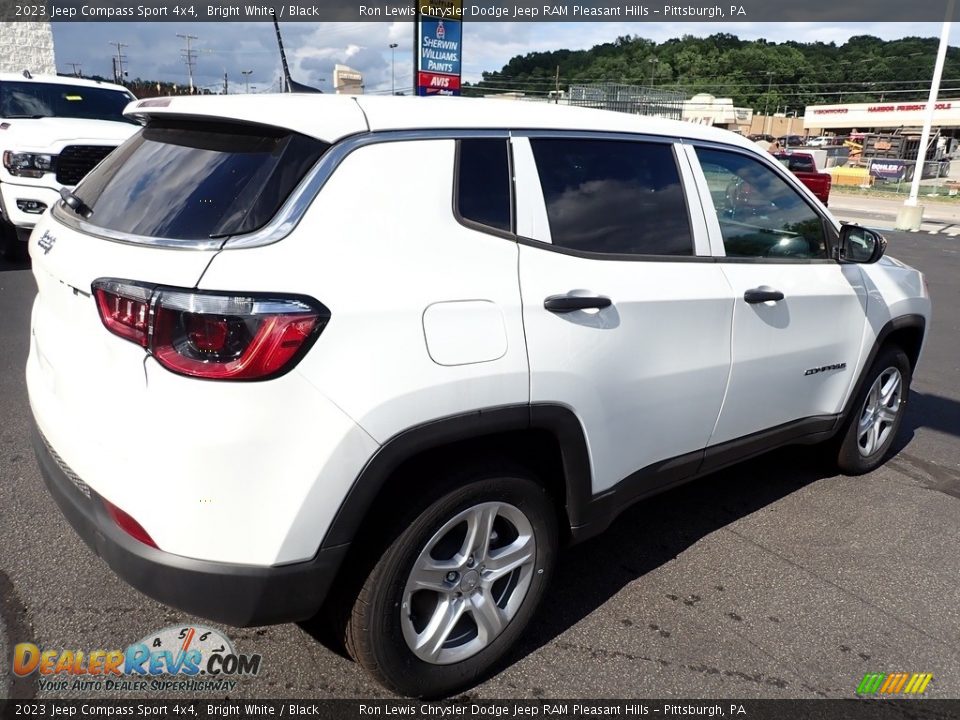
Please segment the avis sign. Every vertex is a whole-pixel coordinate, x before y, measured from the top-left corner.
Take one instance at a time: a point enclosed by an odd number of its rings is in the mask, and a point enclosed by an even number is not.
[[[462,58],[462,21],[456,18],[462,17],[459,7],[449,8],[450,4],[459,5],[460,0],[422,0],[418,4],[415,47],[416,57],[416,90],[418,95],[460,95]]]
[[[460,88],[460,77],[455,75],[449,75],[425,72],[418,73],[418,88],[426,91],[419,94],[459,94]]]

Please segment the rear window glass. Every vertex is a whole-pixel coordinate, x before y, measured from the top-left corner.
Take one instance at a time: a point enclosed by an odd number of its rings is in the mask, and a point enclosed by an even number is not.
[[[306,173],[330,145],[292,132],[258,126],[200,123],[152,123],[121,146],[85,178],[74,193],[92,209],[91,224],[115,231],[158,238],[199,239],[251,232],[267,224]]]
[[[18,118],[60,117],[117,121],[136,124],[133,120],[124,117],[122,113],[127,104],[134,99],[129,93],[113,89],[49,83],[6,81],[0,83],[0,116],[7,119]]]
[[[777,155],[777,159],[783,166],[794,172],[816,172],[815,164],[812,159],[808,157],[788,156]]]

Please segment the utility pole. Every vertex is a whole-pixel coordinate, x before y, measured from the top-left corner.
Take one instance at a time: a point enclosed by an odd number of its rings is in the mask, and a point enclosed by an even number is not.
[[[250,90],[249,83],[249,77],[253,71],[248,70],[246,71],[240,71],[244,78],[245,90],[245,94],[249,94]]]
[[[190,94],[194,93],[193,71],[195,66],[197,53],[191,49],[191,41],[199,38],[188,34],[177,34],[177,37],[183,38],[185,42],[185,48],[181,50],[183,59],[187,67],[189,82]]]
[[[389,47],[391,50],[391,94],[392,96],[396,95],[395,84],[395,51],[398,46],[398,43],[390,43]]]
[[[764,125],[763,134],[769,134],[768,126],[769,124],[768,110],[770,93],[772,84],[773,71],[767,71],[766,73],[768,77],[768,88],[765,96],[764,115]]]
[[[228,75],[226,70],[224,70],[223,83],[223,94],[225,95],[229,94]]]
[[[555,104],[559,104],[560,89],[559,88],[559,72],[560,68],[557,64],[555,74]]]
[[[128,47],[127,44],[116,41],[107,43],[116,48],[117,52],[114,61],[114,66],[115,82],[118,84],[123,84],[124,72],[123,64],[126,59],[122,52],[122,48]]]
[[[79,63],[70,62],[65,64],[70,65],[73,69],[73,75],[78,78],[82,76],[82,65]]]

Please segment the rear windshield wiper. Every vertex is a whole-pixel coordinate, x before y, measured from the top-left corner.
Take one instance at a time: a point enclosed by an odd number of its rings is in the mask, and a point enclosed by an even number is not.
[[[86,219],[90,218],[93,213],[93,209],[88,206],[84,201],[64,187],[60,189],[59,193],[65,205],[71,209],[77,214]]]

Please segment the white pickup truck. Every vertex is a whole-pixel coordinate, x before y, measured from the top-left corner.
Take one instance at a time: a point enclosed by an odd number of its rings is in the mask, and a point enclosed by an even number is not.
[[[60,198],[59,191],[64,187],[71,188],[117,146],[134,133],[139,126],[123,116],[123,109],[134,97],[125,87],[90,80],[56,76],[34,76],[27,71],[20,74],[0,73],[0,223],[0,250],[6,257],[25,257],[27,240],[39,217]]]

